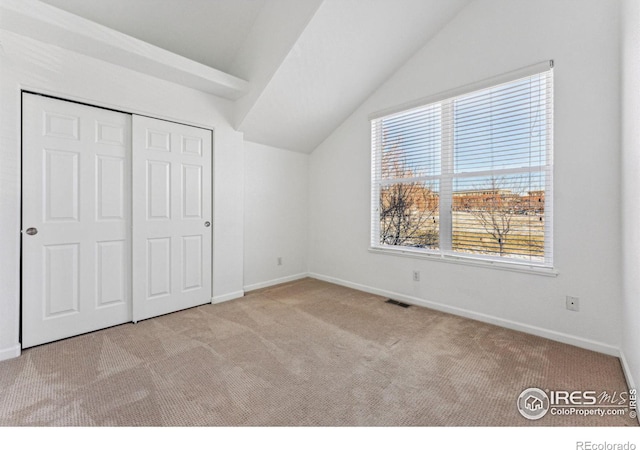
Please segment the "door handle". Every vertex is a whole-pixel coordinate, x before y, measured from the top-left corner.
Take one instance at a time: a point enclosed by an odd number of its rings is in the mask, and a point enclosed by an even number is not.
[[[210,227],[211,223],[208,221],[207,220],[204,224],[205,227]]]
[[[36,228],[31,227],[27,229],[26,232],[27,235],[36,235],[38,232],[37,228]]]

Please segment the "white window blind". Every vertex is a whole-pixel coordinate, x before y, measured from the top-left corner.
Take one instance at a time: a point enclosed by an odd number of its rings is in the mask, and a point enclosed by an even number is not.
[[[552,210],[553,68],[537,73],[373,119],[371,123],[372,139],[372,247],[407,250],[446,256],[477,258],[545,267],[552,267]]]

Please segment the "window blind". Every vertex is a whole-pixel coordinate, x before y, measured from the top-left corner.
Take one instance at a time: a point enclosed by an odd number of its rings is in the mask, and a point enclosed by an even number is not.
[[[552,216],[553,68],[477,90],[376,118],[371,121],[372,163],[371,246],[378,248],[395,248],[442,255],[470,257],[541,266],[552,267]]]

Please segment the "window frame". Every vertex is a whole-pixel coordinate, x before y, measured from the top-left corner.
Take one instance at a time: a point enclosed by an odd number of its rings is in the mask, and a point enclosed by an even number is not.
[[[476,265],[513,271],[555,276],[559,272],[554,268],[553,249],[553,180],[554,164],[553,160],[554,106],[553,74],[554,62],[551,60],[536,64],[473,84],[374,113],[369,118],[371,122],[371,231],[369,252],[430,259],[454,263]],[[542,261],[523,260],[501,256],[466,253],[453,250],[453,225],[452,210],[454,194],[453,185],[455,179],[478,177],[482,172],[454,172],[454,126],[445,127],[443,123],[448,123],[453,116],[454,102],[461,97],[486,89],[493,88],[525,78],[546,73],[550,82],[545,112],[550,113],[546,129],[544,149],[545,161],[543,165],[514,168],[493,169],[483,174],[493,176],[497,173],[512,174],[532,174],[537,171],[543,173],[546,178],[545,187],[544,220],[544,255]],[[382,126],[373,126],[383,119],[423,108],[427,108],[437,103],[442,107],[440,128],[442,141],[440,156],[441,162],[439,175],[424,175],[401,179],[393,179],[394,182],[421,182],[438,179],[439,187],[439,225],[438,229],[439,249],[419,248],[381,243],[380,204],[381,186],[385,184],[392,185],[391,180],[382,180],[382,145],[376,147],[376,143],[381,143]],[[449,194],[442,196],[443,190]]]

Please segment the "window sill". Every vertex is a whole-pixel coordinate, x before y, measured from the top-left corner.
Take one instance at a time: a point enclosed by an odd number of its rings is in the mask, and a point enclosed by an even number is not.
[[[428,260],[479,267],[530,274],[552,277],[557,277],[559,273],[555,268],[544,267],[524,264],[520,263],[508,263],[478,258],[471,256],[450,255],[435,253],[428,253],[420,251],[390,248],[370,247],[369,253],[389,255],[419,259]]]

